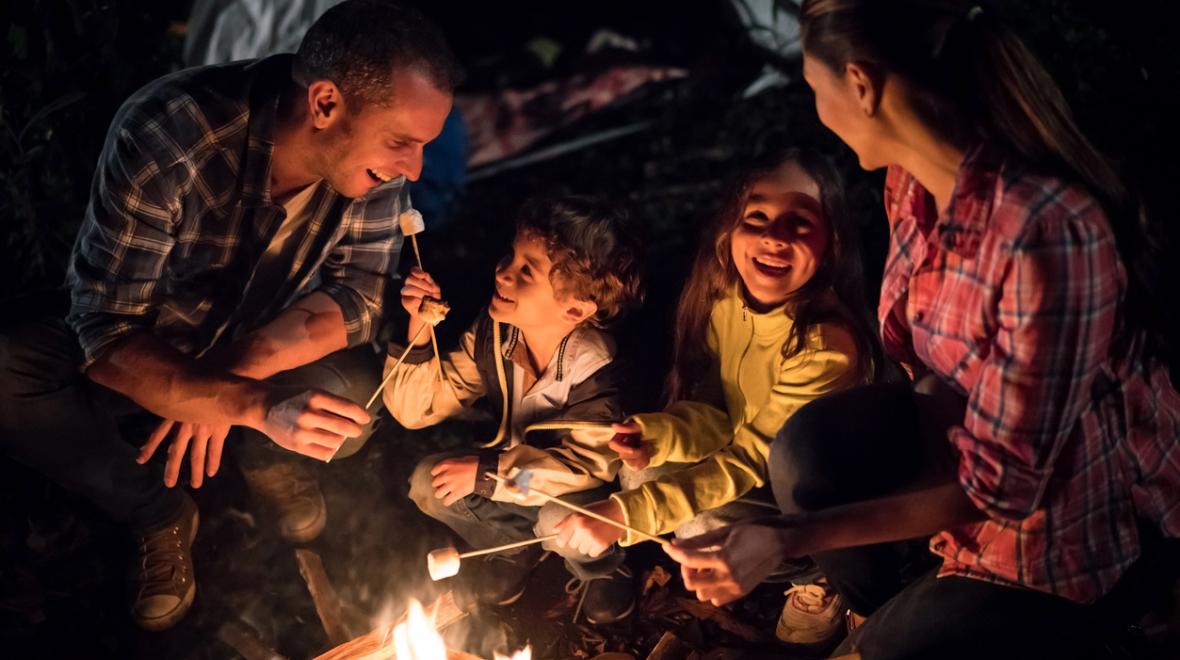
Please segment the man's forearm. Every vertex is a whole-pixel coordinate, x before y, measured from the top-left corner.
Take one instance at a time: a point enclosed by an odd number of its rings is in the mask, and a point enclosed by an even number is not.
[[[315,292],[301,299],[281,313],[274,319],[239,342],[230,346],[217,357],[210,356],[212,362],[221,364],[232,373],[254,379],[262,380],[280,372],[306,365],[334,352],[347,347],[347,335],[343,314],[334,299],[322,292]]]
[[[843,548],[890,542],[926,536],[965,524],[985,520],[986,516],[970,500],[956,481],[909,493],[854,503],[784,519],[783,531],[788,539],[787,544],[797,551],[801,545],[805,554]]]
[[[179,351],[147,331],[128,336],[112,346],[87,370],[86,375],[95,382],[125,395],[149,411],[168,419],[214,425],[243,425],[257,428],[265,415],[268,391],[265,385],[255,380],[211,369]]]

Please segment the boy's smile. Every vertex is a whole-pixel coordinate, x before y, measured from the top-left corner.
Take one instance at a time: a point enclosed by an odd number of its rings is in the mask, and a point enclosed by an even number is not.
[[[539,236],[519,235],[515,238],[510,254],[497,266],[494,291],[488,313],[497,321],[509,323],[523,329],[548,326],[561,322],[565,306],[559,300],[550,277],[552,265],[545,242]]]

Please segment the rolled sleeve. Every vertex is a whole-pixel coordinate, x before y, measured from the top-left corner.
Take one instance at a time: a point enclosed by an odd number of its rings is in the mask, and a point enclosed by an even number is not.
[[[93,183],[91,199],[71,257],[68,281],[71,293],[71,308],[66,320],[77,334],[84,354],[82,369],[87,369],[115,343],[129,334],[152,327],[155,315],[154,296],[169,255],[175,244],[176,220],[179,210],[175,201],[181,168],[161,169],[149,149],[144,147],[125,129],[113,128],[102,153]]]
[[[404,180],[399,180],[375,190],[368,196],[353,201],[343,214],[342,235],[322,266],[323,283],[319,289],[334,299],[342,310],[349,347],[366,343],[375,337],[383,317],[385,288],[391,273],[395,273],[403,241],[398,219],[399,213],[410,208],[408,193],[404,190]]]
[[[1020,521],[1040,508],[1060,452],[1077,430],[1080,416],[1090,403],[1090,387],[1110,349],[1110,341],[1115,332],[1121,269],[1113,240],[1104,223],[1073,217],[1030,223],[1033,228],[1011,246],[997,308],[998,332],[984,359],[976,384],[970,395],[963,425],[950,428],[948,438],[960,454],[958,478],[966,493],[979,508],[994,519]]]

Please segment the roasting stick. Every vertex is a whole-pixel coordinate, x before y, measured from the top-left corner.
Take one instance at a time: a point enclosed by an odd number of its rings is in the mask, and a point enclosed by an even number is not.
[[[379,396],[384,388],[413,348],[416,341],[425,329],[432,326],[428,324],[423,324],[407,344],[406,348],[393,366],[374,392],[366,404],[366,410],[370,408]]]
[[[460,554],[457,549],[450,547],[442,548],[431,551],[427,557],[428,572],[432,580],[436,581],[451,577],[458,573],[462,559],[501,552],[551,540],[557,538],[557,533],[546,536],[515,542],[490,548],[472,551]]]
[[[571,503],[533,488],[521,488],[525,492],[535,494],[544,500],[558,505],[617,528],[627,531],[640,538],[658,543],[664,546],[671,545],[668,541],[657,536],[652,535],[611,519],[580,506]],[[487,475],[494,480],[512,487],[519,488],[515,480],[489,471]]]
[[[410,237],[418,268],[424,271],[424,269],[416,236],[425,230],[424,220],[420,212],[414,209],[402,213],[399,217],[399,223],[403,234]],[[439,347],[434,327],[430,326],[430,333],[431,342],[434,352],[434,359],[440,383],[443,379],[443,375]]]

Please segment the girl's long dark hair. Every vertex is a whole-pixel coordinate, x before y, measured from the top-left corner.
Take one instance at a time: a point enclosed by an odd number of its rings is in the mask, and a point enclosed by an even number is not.
[[[1122,258],[1130,275],[1123,340],[1138,330],[1149,329],[1149,350],[1168,356],[1158,304],[1158,264],[1153,257],[1162,247],[1151,233],[1146,213],[1125,187],[1112,163],[1091,144],[1078,126],[1060,90],[1031,51],[998,16],[992,2],[960,0],[805,0],[801,9],[803,51],[839,73],[850,63],[866,63],[905,79],[913,90],[910,102],[921,121],[950,143],[964,150],[980,142],[998,146],[1022,164],[1083,184],[1105,208]]]
[[[808,333],[818,323],[839,323],[853,335],[857,350],[857,369],[864,383],[873,380],[883,364],[882,352],[865,304],[864,282],[857,229],[846,209],[844,185],[838,171],[826,158],[814,151],[795,148],[778,148],[753,159],[728,186],[725,204],[703,233],[702,240],[687,283],[679,299],[674,327],[673,364],[667,380],[665,395],[668,403],[691,397],[706,370],[715,367],[706,339],[710,316],[715,303],[739,283],[739,276],[732,258],[731,237],[740,222],[753,182],[787,163],[796,163],[817,183],[821,193],[820,203],[830,228],[829,245],[817,271],[806,284],[789,297],[788,308],[794,319],[793,328],[782,349],[784,357],[794,356],[806,348]]]

